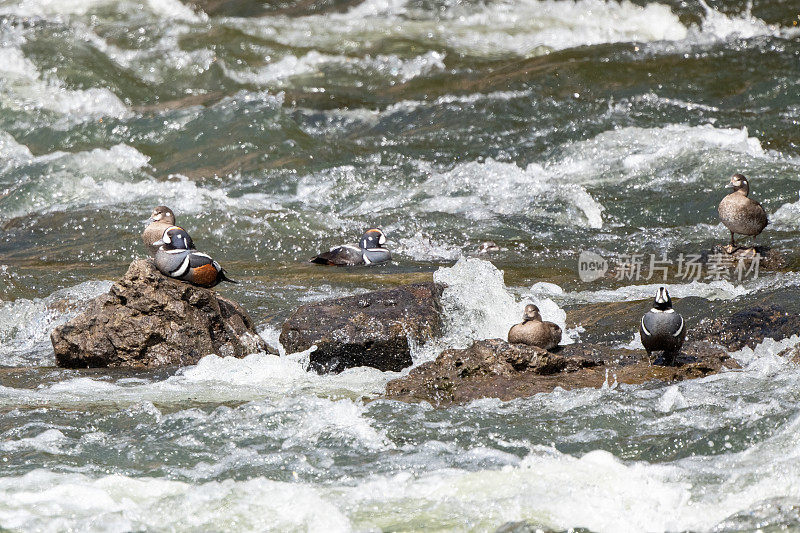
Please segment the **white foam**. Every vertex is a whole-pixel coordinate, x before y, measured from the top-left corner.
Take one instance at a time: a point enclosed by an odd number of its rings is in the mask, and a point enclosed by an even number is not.
[[[800,199],[796,202],[787,202],[782,205],[772,214],[768,216],[770,227],[794,231],[800,228]],[[800,196],[800,191],[797,192]]]
[[[343,512],[324,498],[316,488],[300,483],[288,483],[259,478],[243,481],[228,480],[194,485],[182,482],[155,478],[138,479],[121,475],[114,475],[95,478],[80,474],[56,474],[40,469],[24,475],[0,478],[0,520],[5,528],[30,531],[97,530],[114,531],[184,529],[224,531],[236,523],[236,530],[269,531],[291,530],[343,532],[352,530],[350,522]]]
[[[289,46],[311,47],[327,53],[356,52],[359,43],[369,43],[389,36],[400,39],[419,40],[439,47],[452,49],[461,54],[480,56],[535,55],[572,47],[621,42],[654,43],[648,47],[651,51],[673,53],[678,45],[707,45],[734,37],[747,38],[758,36],[788,36],[796,34],[795,30],[767,24],[752,15],[749,10],[737,15],[726,15],[702,3],[705,14],[700,27],[683,25],[669,6],[655,2],[640,6],[627,1],[581,0],[570,2],[547,0],[500,1],[488,3],[467,4],[459,2],[447,2],[438,10],[424,9],[404,0],[370,0],[359,4],[345,13],[330,13],[300,17],[275,16],[258,19],[229,19],[226,23],[263,38],[272,39]]]
[[[32,157],[28,148],[15,142],[10,135],[0,131],[0,145],[9,149],[0,156],[0,168],[31,175],[31,181],[21,180],[6,196],[15,200],[6,202],[0,209],[0,216],[12,218],[34,213],[44,213],[90,205],[97,206],[126,205],[134,199],[148,200],[155,205],[168,204],[184,213],[200,213],[210,208],[231,210],[282,209],[282,205],[270,196],[262,193],[250,193],[232,197],[223,189],[201,187],[185,176],[171,175],[165,180],[156,180],[144,174],[149,158],[130,146],[119,144],[107,149],[97,149],[73,153],[58,152]],[[137,180],[122,181],[126,175]]]
[[[758,138],[750,137],[747,129],[717,128],[711,125],[692,126],[680,124],[672,124],[657,128],[627,127],[604,132],[589,140],[571,143],[564,146],[566,157],[547,165],[548,172],[572,183],[604,183],[612,180],[619,184],[631,180],[638,182],[647,182],[649,187],[691,183],[703,177],[700,173],[678,173],[674,162],[701,155],[707,164],[730,168],[741,154],[754,159],[767,159],[771,157],[763,149]]]
[[[779,355],[787,349],[795,348],[800,342],[800,338],[797,334],[793,336],[779,341],[769,338],[767,338],[753,348],[745,347],[738,351],[731,353],[731,356],[737,360],[740,364],[745,365],[746,370],[766,376],[784,369],[789,360]]]
[[[147,0],[146,4],[151,10],[155,14],[160,18],[164,18],[182,20],[190,22],[201,22],[207,20],[207,15],[196,6],[194,10],[187,5],[178,0]]]
[[[543,320],[555,322],[566,332],[566,313],[552,299],[539,297],[528,298],[518,301],[505,286],[503,272],[488,261],[476,258],[461,257],[452,267],[441,267],[434,274],[434,281],[445,285],[441,300],[444,313],[445,327],[444,337],[426,345],[414,354],[416,364],[434,357],[445,347],[466,347],[476,340],[496,338],[507,340],[508,329],[521,321],[525,305],[531,301],[539,306]],[[567,335],[562,340],[562,344],[568,344],[574,341]]]
[[[382,393],[387,382],[400,374],[366,367],[353,368],[336,375],[320,375],[306,370],[308,361],[307,352],[281,357],[265,354],[253,354],[241,359],[210,354],[199,361],[197,365],[186,367],[173,376],[159,382],[113,382],[86,377],[67,379],[32,390],[0,387],[0,405],[39,405],[43,402],[53,405],[68,406],[135,405],[143,401],[161,405],[181,405],[188,400],[213,403],[238,402],[281,397],[298,393],[327,397],[359,399],[365,396],[375,396]]]
[[[50,339],[50,333],[55,327],[64,323],[79,313],[83,303],[107,291],[112,284],[107,281],[88,281],[72,287],[57,291],[43,299],[19,299],[7,302],[0,302],[0,366],[53,365],[52,350]]]
[[[217,530],[233,522],[245,529],[317,530],[430,529],[441,527],[492,530],[504,523],[525,520],[539,527],[560,530],[581,527],[600,532],[709,530],[725,518],[774,497],[800,498],[797,433],[800,420],[797,416],[738,453],[722,451],[656,463],[621,460],[603,449],[575,456],[522,440],[501,445],[531,449],[524,458],[480,445],[463,447],[431,438],[398,448],[373,423],[371,407],[347,399],[319,398],[295,378],[269,372],[261,362],[286,361],[269,355],[240,360],[208,358],[192,372],[150,385],[134,382],[123,385],[83,378],[28,392],[38,405],[63,406],[66,398],[85,388],[75,405],[85,409],[107,403],[117,410],[131,399],[160,426],[172,428],[184,418],[203,436],[206,428],[233,428],[239,440],[249,440],[255,426],[280,442],[282,450],[304,450],[340,441],[350,450],[380,454],[397,461],[389,471],[382,465],[380,474],[342,477],[307,483],[290,474],[296,462],[283,462],[292,481],[275,481],[259,475],[232,475],[238,465],[256,473],[266,453],[259,447],[229,446],[222,457],[170,469],[169,478],[51,472],[41,469],[22,475],[0,477],[0,520],[6,528],[22,530],[107,529],[130,530],[192,527],[201,530]],[[641,417],[641,429],[648,437],[688,431],[707,432],[783,412],[779,402],[742,400],[764,390],[761,382],[782,387],[789,401],[797,378],[797,368],[776,354],[800,342],[798,338],[761,343],[748,358],[740,353],[746,368],[659,389],[625,386],[566,391],[505,403],[494,400],[475,402],[441,418],[425,419],[425,406],[404,406],[432,429],[472,431],[472,417],[511,415],[530,417],[541,411],[567,418],[577,416],[576,411],[594,411],[593,416],[618,416],[622,408],[627,416]],[[75,443],[55,428],[24,438],[4,440],[0,450],[16,453],[82,453],[80,446],[95,445],[107,438],[92,431]],[[176,390],[183,387],[184,400],[202,401],[212,395],[221,403],[229,395],[237,403],[262,393],[271,399],[212,410],[186,409],[163,415],[143,397],[178,405]],[[484,264],[462,264],[494,289],[502,289],[502,280]],[[303,474],[305,480],[333,465],[319,457]],[[569,442],[592,443],[599,436],[585,431]],[[198,441],[188,436],[174,445],[194,449]],[[275,416],[281,423],[263,430],[263,418]],[[464,415],[466,424],[454,425],[451,418]],[[243,385],[239,390],[220,393],[234,383]],[[384,402],[377,410],[392,408],[392,402]],[[0,387],[0,399],[9,393]]]
[[[421,160],[413,161],[417,171],[428,178],[411,182],[394,178],[395,170],[376,161],[375,172],[388,175],[379,188],[367,185],[367,178],[375,176],[350,165],[326,169],[298,178],[295,196],[286,198],[286,202],[297,201],[314,208],[343,205],[323,222],[332,228],[347,229],[352,216],[373,216],[378,213],[402,208],[405,212],[448,213],[474,221],[485,221],[507,216],[520,216],[549,219],[562,226],[583,226],[600,229],[604,226],[605,207],[588,192],[587,188],[614,182],[615,186],[646,187],[659,190],[699,181],[718,183],[721,192],[731,168],[740,167],[743,160],[753,159],[770,164],[777,161],[787,163],[782,156],[763,150],[758,139],[750,136],[746,128],[734,129],[675,124],[657,128],[623,128],[604,132],[591,139],[563,145],[563,156],[547,161],[530,163],[524,169],[515,164],[492,160],[462,162],[451,168],[442,168]],[[453,258],[456,251],[436,250],[438,243],[428,244],[412,240],[399,242],[421,258],[427,254]],[[396,109],[372,113],[362,110],[347,115],[344,120],[370,120],[408,110],[423,103],[401,102]],[[701,157],[706,167],[719,168],[719,174],[714,171],[685,173],[687,161],[692,163]],[[692,229],[706,236],[717,233],[721,227],[699,224]],[[519,95],[495,95],[499,98],[515,98]],[[488,98],[492,95],[468,95],[472,97]]]
[[[705,13],[702,23],[702,36],[708,39],[724,40],[733,37],[744,39],[760,36],[775,35],[781,35],[784,31],[777,25],[771,25],[751,15],[752,2],[747,3],[744,11],[736,15],[727,15],[712,8],[703,0],[698,0]]]
[[[553,174],[540,165],[531,162],[524,170],[513,163],[503,163],[488,159],[484,163],[472,162],[459,164],[449,172],[435,173],[423,184],[422,189],[430,197],[421,204],[426,211],[459,214],[474,220],[488,219],[498,215],[513,215],[532,212],[531,205],[537,201],[545,207],[550,207],[554,201],[565,203],[581,214],[581,220],[570,217],[568,212],[560,214],[565,224],[579,220],[589,227],[602,228],[602,212],[605,208],[590,196],[582,187],[574,184],[563,184],[554,178]],[[537,214],[546,215],[545,209],[541,208]]]
[[[433,12],[412,7],[405,1],[366,1],[342,14],[335,13],[302,17],[265,17],[258,21],[234,18],[230,22],[262,37],[267,37],[291,46],[299,43],[319,49],[340,50],[355,42],[369,42],[373,39],[390,35],[400,38],[420,40],[453,49],[463,54],[489,56],[500,54],[528,55],[577,46],[612,42],[676,40],[685,39],[688,31],[666,5],[656,4],[640,7],[627,1],[579,0],[575,2],[561,2],[553,0],[527,0],[519,2],[502,1],[485,4],[447,3],[444,9]]]
[[[40,433],[34,437],[23,438],[16,440],[8,440],[0,441],[0,450],[10,452],[24,450],[31,450],[45,453],[53,455],[59,455],[63,453],[62,448],[67,442],[65,435],[61,431],[54,429],[49,429]]]
[[[579,303],[614,302],[653,299],[659,287],[665,286],[665,283],[655,283],[623,286],[615,289],[603,289],[592,291],[582,291],[566,294],[565,298],[572,302]],[[723,300],[732,299],[749,293],[748,288],[741,284],[735,285],[727,280],[717,280],[708,282],[694,281],[688,283],[667,285],[671,297],[678,298],[693,296],[704,298],[710,300]]]
[[[663,394],[659,399],[655,408],[660,412],[665,413],[678,409],[682,409],[688,407],[688,403],[685,397],[681,394],[679,386],[675,385],[672,385],[665,390]]]
[[[34,157],[28,147],[20,144],[7,132],[0,130],[0,166],[0,174],[4,173],[16,167],[30,164],[34,161]]]
[[[415,260],[422,261],[449,261],[456,260],[462,255],[462,247],[440,243],[432,237],[419,231],[412,236],[411,238],[399,238],[399,246],[393,248],[395,252],[411,257]]]
[[[114,0],[21,0],[0,5],[0,14],[10,14],[22,17],[32,17],[55,18],[83,16],[91,14],[108,7],[113,7],[122,12],[134,12],[143,4]],[[199,22],[207,19],[206,15],[200,11],[195,11],[177,0],[148,0],[144,3],[153,15],[163,18],[193,22]]]
[[[579,527],[601,532],[709,530],[729,516],[775,497],[800,498],[797,464],[800,452],[795,436],[800,423],[796,416],[775,434],[741,452],[701,455],[659,464],[623,461],[605,450],[593,450],[578,457],[537,445],[520,461],[513,457],[499,457],[499,462],[513,462],[505,467],[486,469],[432,468],[337,481],[323,484],[272,481],[263,477],[215,482],[189,483],[148,476],[137,479],[120,475],[107,476],[55,473],[40,469],[21,476],[0,477],[0,519],[7,528],[23,530],[104,529],[129,530],[189,527],[213,531],[235,522],[239,528],[261,530],[351,531],[389,527],[406,530],[442,527],[493,530],[502,524],[524,520],[543,528],[560,530]],[[682,392],[675,386],[660,394],[672,414],[680,409]],[[464,451],[478,460],[486,454],[478,448]],[[592,393],[621,396],[619,391],[607,390]],[[435,442],[427,442],[428,451],[436,454]]]
[[[300,57],[289,54],[256,70],[236,70],[226,64],[221,64],[226,76],[240,83],[248,83],[263,86],[272,85],[282,80],[295,76],[319,72],[321,68],[327,65],[344,66],[351,69],[367,69],[405,82],[422,75],[444,69],[444,54],[432,51],[415,57],[405,59],[393,54],[359,57],[325,54],[315,51],[311,51]]]
[[[441,300],[447,323],[447,333],[464,344],[472,340],[495,338],[506,339],[508,331],[512,325],[519,322],[524,307],[517,303],[505,287],[503,272],[487,261],[475,258],[462,257],[451,267],[441,267],[434,274],[434,281],[445,285]]]
[[[65,88],[63,82],[52,76],[43,79],[36,67],[30,60],[26,58],[20,48],[13,46],[1,46],[0,51],[0,72],[3,76],[3,80],[0,84],[0,102],[12,109],[26,110],[33,108],[51,111],[67,116],[74,121],[82,121],[104,117],[126,118],[132,115],[125,105],[113,92],[105,88],[91,88],[83,90],[74,90]]]

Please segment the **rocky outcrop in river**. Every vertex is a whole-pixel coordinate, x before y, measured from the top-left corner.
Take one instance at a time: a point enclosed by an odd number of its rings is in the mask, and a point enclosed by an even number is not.
[[[433,361],[425,363],[415,368],[406,376],[387,383],[386,398],[404,401],[426,401],[435,406],[447,406],[487,397],[509,400],[544,392],[550,392],[557,387],[568,389],[587,387],[597,388],[606,383],[638,384],[653,380],[671,382],[700,377],[718,372],[724,368],[738,368],[738,364],[722,349],[706,342],[691,342],[684,346],[676,366],[652,365],[643,350],[614,349],[603,345],[577,344],[565,346],[557,353],[551,353],[536,347],[509,343],[499,339],[475,341],[468,349],[447,349]]]
[[[197,287],[162,275],[150,260],[136,260],[130,266],[124,277],[113,285],[109,292],[91,301],[84,312],[53,331],[51,335],[57,364],[62,367],[75,368],[98,367],[129,367],[136,368],[195,364],[203,357],[212,353],[222,356],[242,357],[251,353],[269,350],[266,344],[256,332],[254,324],[246,312],[236,303],[221,296],[213,290]]]
[[[441,329],[442,321],[440,299],[443,287],[433,283],[421,283],[304,305],[297,309],[283,325],[280,341],[288,353],[301,351],[316,345],[317,349],[310,354],[310,367],[319,372],[339,372],[347,368],[359,366],[368,366],[387,371],[398,371],[412,364],[410,343],[422,343],[436,336]]]
[[[445,406],[488,397],[508,400],[563,388],[599,387],[606,383],[638,384],[653,380],[672,382],[702,377],[739,366],[728,354],[746,346],[753,347],[768,338],[780,340],[800,333],[800,316],[776,305],[748,308],[722,318],[706,319],[689,331],[689,339],[673,367],[651,364],[644,351],[616,348],[600,343],[584,343],[562,346],[556,354],[535,347],[511,344],[499,339],[476,341],[469,348],[446,350],[433,361],[421,364],[406,376],[387,383],[386,397],[403,401],[425,401],[437,406]],[[629,314],[633,317],[641,315],[640,305],[628,302],[585,306],[594,322],[589,321],[589,326],[596,327],[610,320],[617,324],[631,322],[633,318],[618,318]],[[800,361],[797,349],[784,355]]]

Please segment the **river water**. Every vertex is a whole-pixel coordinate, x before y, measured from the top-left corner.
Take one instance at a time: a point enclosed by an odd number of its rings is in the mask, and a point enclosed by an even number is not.
[[[800,256],[793,250],[800,233],[800,3],[776,0],[736,1],[473,0],[252,1],[0,0],[0,531],[478,531],[582,528],[593,531],[736,531],[800,529],[800,369],[778,353],[799,343],[798,337],[732,353],[744,369],[674,385],[618,385],[611,375],[603,389],[565,390],[509,402],[483,400],[445,410],[378,399],[387,381],[403,374],[358,368],[330,377],[304,371],[308,353],[225,359],[210,354],[196,366],[152,372],[55,369],[49,333],[106,290],[144,250],[138,239],[154,205],[170,205],[201,249],[217,257],[241,284],[218,289],[248,308],[264,337],[274,343],[283,319],[301,303],[434,278],[447,283],[445,338],[414,350],[415,364],[432,359],[442,348],[504,335],[529,300],[539,303],[545,317],[566,326],[565,341],[596,340],[637,347],[636,323],[620,322],[598,333],[566,319],[584,305],[641,300],[643,312],[660,281],[637,276],[581,281],[577,256],[586,249],[610,261],[617,253],[671,259],[669,288],[690,324],[765,301],[800,311]],[[747,174],[772,223],[758,240],[784,255],[782,268],[738,276],[679,277],[678,258],[707,251],[729,238],[715,211],[731,173]],[[369,225],[385,229],[396,260],[388,265],[352,271],[307,264],[313,254],[358,236]],[[483,241],[496,242],[499,252],[476,254]]]

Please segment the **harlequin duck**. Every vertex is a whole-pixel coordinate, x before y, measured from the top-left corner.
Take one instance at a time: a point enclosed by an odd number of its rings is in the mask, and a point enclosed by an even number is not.
[[[149,222],[142,235],[142,239],[147,249],[151,256],[155,256],[159,247],[153,244],[161,239],[165,231],[176,224],[175,216],[172,210],[165,206],[156,206],[147,222]]]
[[[749,184],[747,178],[741,174],[734,174],[728,185],[735,190],[723,198],[719,205],[718,210],[721,221],[731,231],[731,241],[727,248],[728,253],[733,253],[737,247],[734,240],[734,233],[755,237],[760,234],[768,224],[768,219],[765,211],[761,204],[748,197],[749,191]]]
[[[326,265],[347,266],[368,265],[385,262],[391,260],[391,252],[382,246],[386,243],[386,237],[380,229],[369,229],[361,237],[358,245],[348,244],[336,247],[311,259],[311,262]]]
[[[185,230],[176,226],[171,226],[163,234],[162,239],[153,244],[160,246],[155,256],[156,267],[164,274],[202,287],[213,287],[223,281],[238,283],[228,278],[224,269],[208,255],[195,250],[192,239]]]
[[[514,344],[524,344],[536,346],[547,350],[551,350],[558,346],[562,337],[562,330],[557,324],[547,321],[543,321],[537,306],[529,303],[524,309],[523,322],[512,326],[508,333],[508,342]]]
[[[671,299],[666,288],[660,287],[655,297],[652,309],[642,317],[640,325],[640,334],[642,343],[650,358],[652,352],[663,351],[663,361],[665,365],[673,365],[686,337],[686,329],[683,317],[673,310]]]

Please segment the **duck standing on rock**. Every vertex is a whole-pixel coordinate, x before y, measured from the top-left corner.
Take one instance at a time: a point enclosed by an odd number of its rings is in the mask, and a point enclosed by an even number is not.
[[[391,260],[391,252],[382,246],[386,243],[386,237],[380,229],[368,229],[360,239],[358,245],[348,244],[336,247],[311,259],[311,262],[324,265],[347,266],[369,265],[385,262]]]
[[[155,243],[162,239],[165,231],[176,224],[175,216],[173,212],[169,207],[163,206],[156,206],[153,211],[150,218],[146,221],[149,223],[143,232],[142,239],[147,249],[151,256],[155,256],[159,248]]]
[[[525,308],[523,316],[523,322],[512,326],[508,333],[508,342],[514,344],[523,344],[535,346],[547,350],[551,350],[557,347],[561,340],[562,336],[562,330],[557,324],[547,321],[543,321],[538,306],[529,303]]]
[[[167,276],[185,281],[198,286],[211,288],[223,281],[238,283],[228,278],[224,269],[207,254],[196,251],[192,240],[186,231],[177,226],[172,226],[163,232],[162,239],[153,243],[159,247],[155,257],[155,264],[159,271]]]
[[[640,334],[642,343],[650,359],[652,352],[662,352],[663,364],[670,366],[674,365],[676,357],[680,351],[686,336],[686,329],[683,317],[673,309],[671,299],[666,288],[661,286],[656,294],[652,308],[642,318],[640,324]]]
[[[741,174],[733,174],[728,186],[733,188],[733,192],[724,197],[719,205],[718,210],[721,221],[731,231],[731,241],[725,251],[732,254],[737,248],[734,238],[735,233],[754,237],[760,234],[768,224],[766,212],[760,203],[748,197],[749,191],[749,184],[747,178]]]

